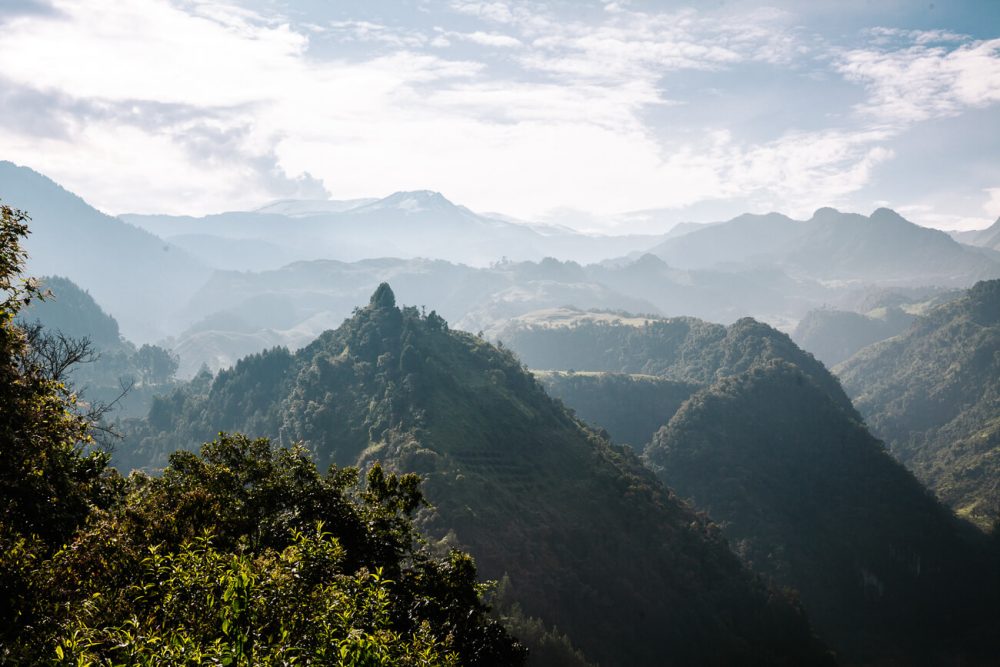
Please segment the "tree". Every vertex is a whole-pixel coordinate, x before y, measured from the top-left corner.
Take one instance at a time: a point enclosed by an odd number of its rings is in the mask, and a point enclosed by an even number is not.
[[[44,348],[38,338],[14,322],[20,310],[36,299],[45,298],[35,281],[22,277],[26,255],[21,243],[27,234],[27,215],[0,203],[0,389],[0,577],[0,646],[33,619],[38,596],[30,576],[32,564],[48,556],[74,532],[94,506],[106,505],[113,495],[117,477],[107,469],[108,455],[91,447],[90,422],[75,396],[61,380],[67,362],[58,349]],[[70,357],[82,350],[69,348]]]
[[[162,384],[168,382],[176,372],[179,366],[178,358],[167,350],[155,345],[143,344],[136,353],[135,358],[138,368],[142,376],[144,384]]]

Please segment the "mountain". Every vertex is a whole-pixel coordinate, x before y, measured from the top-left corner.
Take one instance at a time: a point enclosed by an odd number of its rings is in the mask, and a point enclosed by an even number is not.
[[[90,342],[90,352],[81,362],[68,368],[63,380],[68,382],[82,403],[107,405],[109,410],[104,419],[106,423],[121,418],[142,416],[148,413],[154,396],[172,391],[177,386],[174,377],[178,361],[165,348],[148,344],[137,346],[122,336],[116,319],[104,311],[91,295],[66,277],[41,277],[41,287],[49,293],[44,300],[34,300],[19,313],[18,320],[23,327],[41,327],[40,335],[58,341],[62,336],[71,339],[69,343],[57,342],[56,347],[65,351],[73,346],[74,342],[86,340]]]
[[[640,452],[663,424],[666,416],[674,414],[691,395],[699,389],[699,385],[650,375],[594,372],[534,371],[533,374],[549,395],[559,399],[572,409],[576,416],[594,427],[605,429],[615,443],[630,445]]]
[[[961,243],[990,249],[1000,251],[1000,217],[994,223],[985,229],[957,232],[950,233],[953,238]]]
[[[792,364],[775,360],[718,382],[692,396],[655,436],[644,454],[666,484],[717,520],[737,551],[758,571],[798,590],[819,631],[850,662],[865,664],[993,664],[997,637],[983,641],[997,626],[996,606],[998,599],[996,556],[980,533],[956,520],[871,436],[856,414],[839,407],[811,377]]]
[[[293,355],[281,348],[241,360],[232,370],[220,372],[210,387],[192,387],[155,403],[148,418],[115,453],[156,463],[160,454],[178,445],[190,447],[220,429],[239,429],[304,443],[319,465],[382,462],[390,468],[421,473],[431,506],[422,515],[422,527],[442,545],[459,544],[468,547],[484,577],[507,577],[511,593],[524,612],[566,632],[588,657],[605,665],[704,664],[829,664],[828,656],[812,637],[801,612],[753,578],[726,546],[717,529],[662,487],[636,457],[585,427],[548,396],[514,356],[476,336],[452,330],[434,311],[424,316],[415,308],[397,308],[392,291],[384,284],[352,318]]]
[[[794,364],[810,377],[837,405],[849,413],[854,412],[849,399],[836,379],[811,355],[798,348],[789,336],[750,318],[744,318],[727,327],[692,318],[619,317],[598,313],[575,313],[576,317],[566,318],[573,313],[564,312],[544,320],[523,318],[512,322],[502,335],[502,341],[531,368],[549,370],[573,370],[655,375],[677,381],[705,386],[719,379],[735,375],[772,360],[781,360]],[[670,415],[665,414],[662,424]]]
[[[894,455],[959,513],[987,527],[1000,516],[1000,334],[1000,280],[979,282],[961,298],[936,308],[917,320],[905,334],[865,349],[834,369],[875,434],[887,441]]]
[[[231,212],[201,217],[127,214],[121,218],[165,238],[215,237],[211,243],[223,249],[211,266],[244,270],[278,267],[273,261],[260,264],[256,256],[245,256],[237,247],[225,252],[225,241],[233,240],[273,249],[277,256],[303,260],[326,259],[350,262],[376,257],[441,259],[476,266],[486,266],[505,259],[541,261],[546,256],[589,262],[626,254],[659,242],[664,237],[656,235],[599,236],[583,234],[564,226],[527,223],[497,214],[478,214],[432,191],[397,192],[384,198],[341,201],[312,201],[284,200],[251,212]]]
[[[915,225],[889,209],[880,208],[867,217],[822,207],[807,221],[797,221],[780,214],[746,215],[665,241],[649,250],[672,266],[685,269],[760,266],[778,268],[794,276],[826,281],[854,281],[966,286],[978,279],[997,277],[1000,273],[1000,263],[955,241],[944,232]]]
[[[800,347],[810,352],[830,368],[845,360],[864,347],[902,333],[915,320],[914,316],[897,307],[879,309],[868,314],[847,311],[827,309],[811,311],[800,321],[792,335],[793,339]]]
[[[41,174],[8,162],[0,162],[0,194],[8,205],[24,210],[31,216],[30,235],[25,244],[29,254],[28,272],[33,275],[64,275],[89,292],[118,319],[125,336],[138,342],[154,341],[168,330],[178,307],[208,278],[209,269],[177,247],[145,231],[98,211]]]
[[[348,200],[304,200],[288,199],[272,202],[253,211],[259,213],[283,215],[289,217],[308,217],[330,213],[336,213],[352,209],[376,202],[376,198],[361,198]]]

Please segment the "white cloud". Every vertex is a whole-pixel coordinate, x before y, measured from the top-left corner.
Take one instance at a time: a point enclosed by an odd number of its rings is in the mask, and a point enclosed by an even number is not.
[[[481,31],[477,31],[470,33],[449,33],[451,36],[485,46],[507,48],[516,48],[522,46],[521,41],[511,36],[497,33],[489,33]]]
[[[671,104],[671,74],[717,72],[753,63],[795,72],[816,54],[786,13],[774,11],[712,16],[694,11],[640,12],[621,2],[588,23],[556,17],[530,3],[452,2],[463,28],[446,25],[429,32],[360,20],[294,25],[281,17],[263,17],[230,4],[181,0],[56,0],[60,13],[8,21],[0,47],[0,81],[65,101],[48,112],[61,131],[39,137],[0,120],[0,155],[36,167],[106,209],[197,213],[253,206],[283,193],[319,189],[312,173],[336,197],[372,196],[396,189],[431,188],[473,207],[529,217],[567,206],[603,215],[635,209],[687,206],[708,199],[739,199],[797,214],[840,201],[867,184],[878,166],[891,159],[892,127],[821,127],[753,141],[716,126],[653,127],[648,116]],[[984,42],[952,48],[933,46],[951,37],[883,34],[879,38],[911,41],[905,48],[856,50],[842,54],[836,66],[870,92],[864,113],[888,119],[940,113],[919,89],[926,78],[957,108],[992,102],[996,43]],[[351,57],[318,56],[309,43],[332,35]],[[458,59],[447,50],[461,41],[463,55],[480,47],[481,60]],[[906,101],[899,110],[891,104],[897,77]]]
[[[1000,218],[1000,187],[996,187],[992,188],[988,188],[984,190],[988,196],[987,200],[983,205],[983,209],[992,221]]]
[[[868,99],[857,108],[859,112],[878,121],[900,124],[909,124],[935,118],[957,115],[967,108],[983,107],[1000,101],[1000,39],[977,41],[950,48],[943,46],[928,46],[917,37],[916,44],[892,50],[866,48],[848,51],[840,58],[838,69],[848,79],[862,84],[868,93]]]

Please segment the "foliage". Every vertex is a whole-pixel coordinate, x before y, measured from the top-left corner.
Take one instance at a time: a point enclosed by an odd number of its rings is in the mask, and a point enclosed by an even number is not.
[[[472,558],[458,550],[437,557],[422,546],[411,517],[424,502],[417,476],[389,474],[374,462],[359,486],[357,470],[332,468],[322,476],[302,448],[280,449],[263,440],[222,434],[199,453],[177,452],[160,478],[134,472],[126,481],[107,467],[108,455],[90,450],[92,421],[78,409],[75,396],[59,380],[67,366],[33,347],[39,343],[13,320],[21,308],[42,296],[36,283],[20,278],[25,256],[19,241],[27,232],[25,215],[7,207],[0,208],[0,286],[3,290],[0,335],[0,533],[0,664],[192,664],[511,665],[523,662],[525,651],[488,612]]]
[[[378,464],[371,467],[361,487],[356,469],[334,469],[321,476],[302,449],[278,449],[266,440],[224,434],[197,453],[177,452],[160,478],[134,473],[122,503],[97,515],[68,548],[55,556],[48,567],[49,586],[56,598],[65,600],[58,645],[67,657],[99,664],[172,664],[176,661],[219,660],[221,664],[284,664],[294,659],[313,664],[517,664],[524,654],[499,623],[487,617],[472,561],[459,551],[437,560],[420,546],[409,517],[423,502],[417,477],[386,474]]]
[[[700,386],[655,376],[592,372],[552,372],[536,371],[535,375],[550,395],[559,399],[572,408],[577,417],[598,428],[604,428],[616,443],[631,445],[640,451],[653,435]]]
[[[656,435],[645,454],[665,482],[719,520],[738,552],[758,571],[799,590],[821,634],[853,661],[896,660],[907,664],[932,654],[939,660],[962,658],[976,664],[996,649],[995,643],[980,641],[970,629],[987,628],[996,623],[997,578],[993,552],[979,534],[954,519],[899,463],[895,462],[855,416],[841,409],[804,373],[793,365],[778,361],[722,381],[694,395]]]
[[[775,359],[780,359],[797,365],[846,410],[854,410],[840,385],[816,359],[796,346],[787,335],[750,318],[743,318],[728,327],[691,318],[667,318],[647,321],[640,326],[583,320],[572,326],[528,326],[508,332],[504,341],[532,368],[557,370],[596,371],[656,375],[682,382],[705,385],[724,377],[735,375]]]
[[[44,297],[35,281],[21,277],[26,255],[20,243],[27,234],[27,215],[0,203],[0,339],[0,452],[0,590],[0,646],[33,620],[35,594],[31,579],[32,564],[43,558],[70,536],[95,506],[107,504],[116,487],[115,476],[104,473],[108,455],[90,448],[89,423],[70,388],[49,374],[43,359],[34,353],[31,339],[14,321],[19,312],[34,300]]]
[[[154,396],[172,391],[176,384],[174,375],[178,367],[178,358],[163,347],[146,344],[139,347],[121,337],[117,321],[102,310],[91,295],[66,278],[46,277],[39,281],[46,291],[46,300],[35,300],[18,314],[18,322],[26,331],[39,330],[49,337],[80,342],[87,341],[92,354],[85,362],[70,367],[67,377],[87,401],[114,405],[113,416],[139,416],[147,413]]]
[[[519,605],[525,618],[541,619],[536,645],[564,656],[556,626],[590,659],[606,664],[656,664],[666,655],[679,663],[822,662],[826,656],[812,635],[801,609],[755,580],[728,549],[717,529],[666,491],[634,456],[583,425],[548,395],[511,352],[468,334],[451,330],[438,314],[391,306],[384,290],[377,300],[294,355],[279,349],[241,361],[230,373],[219,374],[208,391],[179,393],[156,417],[138,425],[120,450],[151,454],[185,443],[174,429],[223,422],[239,430],[252,420],[270,424],[266,433],[285,442],[300,441],[319,464],[364,465],[379,459],[388,469],[421,473],[432,506],[418,512],[419,523],[438,547],[466,546],[487,578],[509,575],[509,599]]]
[[[964,297],[936,308],[918,320],[906,334],[866,349],[835,369],[875,434],[887,441],[893,453],[957,512],[987,529],[1000,517],[1000,372],[1000,280],[978,282]]]

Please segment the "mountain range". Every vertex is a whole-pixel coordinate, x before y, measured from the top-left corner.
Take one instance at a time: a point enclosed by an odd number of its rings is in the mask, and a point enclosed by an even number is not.
[[[831,664],[832,659],[813,637],[801,609],[751,575],[727,547],[717,528],[667,491],[633,454],[584,426],[548,395],[512,354],[470,334],[452,330],[439,315],[396,306],[392,290],[383,284],[353,317],[293,355],[282,348],[245,358],[207,384],[196,384],[155,402],[148,419],[138,424],[116,452],[121,466],[162,465],[164,455],[176,447],[190,448],[219,428],[267,434],[283,442],[302,441],[319,464],[368,464],[377,459],[393,470],[420,472],[431,504],[420,523],[440,546],[462,545],[474,555],[482,575],[507,580],[512,597],[525,613],[565,632],[587,657],[606,665],[675,664]]]

